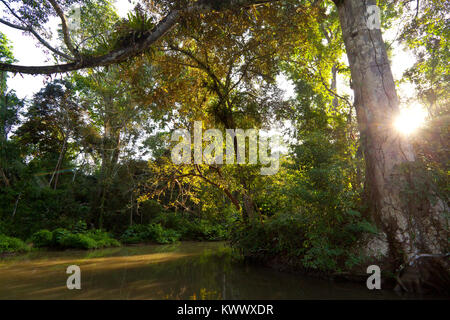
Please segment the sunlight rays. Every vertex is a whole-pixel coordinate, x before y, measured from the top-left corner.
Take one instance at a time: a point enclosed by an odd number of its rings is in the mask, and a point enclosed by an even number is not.
[[[399,115],[394,121],[394,125],[397,131],[404,135],[411,135],[421,127],[422,127],[426,120],[427,114],[426,110],[418,103],[414,103],[409,106],[401,110]]]

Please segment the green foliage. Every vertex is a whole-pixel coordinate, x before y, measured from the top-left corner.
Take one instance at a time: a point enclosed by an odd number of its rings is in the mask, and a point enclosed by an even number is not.
[[[59,247],[64,249],[68,248],[81,249],[91,249],[98,248],[97,246],[97,242],[91,238],[86,235],[82,234],[78,234],[68,233],[60,238],[58,245]]]
[[[105,232],[100,230],[80,231],[80,229],[74,233],[62,228],[58,228],[51,232],[47,230],[41,230],[33,234],[32,238],[33,245],[36,247],[44,247],[64,249],[74,248],[75,249],[93,249],[111,247],[120,246],[120,243]],[[84,225],[81,222],[80,225]]]
[[[15,59],[14,59],[12,47],[10,42],[3,33],[0,32],[0,61],[3,63],[13,63]]]
[[[8,235],[15,236],[26,239],[36,232],[42,229],[54,230],[59,227],[63,227],[71,230],[73,226],[80,218],[84,219],[88,214],[86,204],[89,200],[89,196],[83,194],[88,193],[88,189],[81,189],[75,190],[78,183],[76,182],[71,186],[64,186],[64,182],[71,179],[66,176],[60,177],[59,183],[62,188],[55,190],[47,187],[41,176],[35,175],[30,175],[25,172],[22,178],[29,181],[22,181],[12,188],[6,189],[4,193],[0,193],[0,202],[6,204],[0,210],[0,217],[9,227],[7,231]],[[14,219],[11,219],[11,214],[14,210],[16,201],[18,204]],[[28,170],[32,171],[33,164],[29,164]]]
[[[12,51],[12,47],[9,41],[6,37],[1,31],[0,33],[0,62],[3,63],[13,63],[15,60]],[[0,72],[0,96],[4,95],[6,93],[6,89],[7,85],[6,81],[8,77],[8,73],[4,72]]]
[[[212,241],[225,240],[229,238],[229,232],[232,222],[228,216],[228,222],[226,219],[221,221],[214,219],[199,218],[191,215],[184,215],[172,212],[162,212],[154,218],[153,222],[159,223],[166,228],[170,228],[180,232],[182,240]]]
[[[413,66],[404,73],[403,81],[408,81],[414,84],[417,91],[417,97],[424,105],[432,118],[436,118],[448,115],[449,110],[450,90],[449,82],[450,74],[449,62],[450,58],[449,42],[450,36],[450,25],[448,17],[448,12],[450,5],[448,1],[434,0],[421,1],[420,6],[411,10],[411,4],[404,4],[407,8],[403,17],[407,22],[400,35],[400,40],[409,47],[415,55],[417,60]]]
[[[9,237],[2,234],[0,234],[0,254],[3,253],[24,252],[29,251],[29,247],[20,239],[12,237]]]
[[[292,249],[301,248],[304,240],[304,232],[303,227],[304,223],[300,222],[301,217],[297,215],[290,215],[283,214],[277,215],[263,223],[255,223],[249,227],[243,226],[238,227],[233,231],[232,243],[243,251],[244,255],[255,256],[274,255],[279,254],[294,253]]]
[[[115,239],[108,233],[101,230],[95,229],[97,230],[91,230],[86,232],[84,235],[88,237],[96,242],[96,248],[117,247],[121,245],[119,241]]]
[[[224,240],[228,238],[229,233],[226,227],[220,224],[215,224],[208,220],[200,219],[201,220],[188,221],[183,235],[184,239],[190,239],[203,241],[205,240],[209,241],[213,241]]]
[[[251,256],[260,258],[282,254],[285,255],[299,254],[303,247],[303,243],[305,239],[305,225],[304,218],[299,215],[280,214],[273,217],[262,223],[255,223],[250,226],[241,225],[236,227],[233,232],[231,242],[236,248],[240,249],[244,256]]]
[[[377,232],[372,224],[348,214],[348,219],[342,222],[340,226],[333,229],[328,229],[314,218],[304,214],[277,214],[262,223],[255,223],[249,226],[241,225],[234,229],[231,239],[232,246],[238,249],[244,256],[264,260],[276,257],[284,257],[292,261],[296,261],[300,266],[306,269],[313,269],[328,272],[341,270],[355,265],[361,262],[362,257],[355,257],[350,249],[364,232]]]
[[[165,229],[159,224],[150,224],[148,227],[149,233],[151,238],[153,238],[157,243],[164,244],[172,243],[177,241],[180,239],[180,235],[177,231],[170,229]]]
[[[120,48],[124,46],[128,46],[131,44],[137,43],[144,39],[147,33],[145,33],[151,31],[155,25],[152,16],[151,18],[143,8],[139,4],[135,8],[134,12],[128,13],[127,18],[117,23],[114,30],[111,41],[113,48]]]
[[[147,226],[145,225],[134,225],[129,227],[128,227],[122,235],[120,239],[122,243],[129,244],[134,244],[146,241],[148,236]]]
[[[70,231],[67,230],[63,228],[56,228],[52,233],[52,245],[53,247],[57,247],[61,245],[62,239],[66,238],[70,235]]]
[[[304,80],[297,69],[292,72],[298,95],[294,106],[298,103],[291,117],[297,120],[292,139],[296,141],[292,146],[293,154],[282,162],[279,173],[272,177],[270,183],[261,182],[260,190],[256,199],[260,209],[267,216],[263,222],[237,228],[232,237],[232,243],[245,255],[265,260],[280,256],[303,268],[331,272],[340,271],[350,266],[354,266],[360,260],[354,256],[351,249],[364,233],[376,232],[372,224],[364,220],[360,203],[360,196],[362,189],[360,173],[364,171],[361,165],[361,160],[357,157],[358,143],[348,138],[347,114],[329,108],[329,97],[311,83]]]
[[[80,5],[80,26],[76,30],[72,30],[71,36],[74,40],[74,43],[78,43],[80,53],[87,55],[95,55],[107,53],[111,48],[109,40],[106,35],[114,28],[114,24],[118,22],[120,19],[115,10],[114,4],[112,0],[98,0],[94,1],[83,1]]]
[[[144,242],[155,242],[161,244],[166,244],[175,242],[180,239],[180,234],[176,231],[172,229],[166,229],[162,227],[160,223],[153,223],[146,225],[135,225],[128,228],[121,237],[121,241],[128,244]]]
[[[127,15],[128,23],[128,28],[132,30],[144,32],[145,31],[150,31],[155,25],[153,18],[148,15],[147,11],[144,9],[139,5],[137,5],[134,10],[134,12],[129,12]]]
[[[73,229],[73,233],[85,233],[87,230],[87,226],[86,222],[80,220],[74,225]]]
[[[48,230],[44,229],[37,232],[32,235],[31,240],[33,244],[34,247],[48,247],[52,246],[53,242],[53,233]]]

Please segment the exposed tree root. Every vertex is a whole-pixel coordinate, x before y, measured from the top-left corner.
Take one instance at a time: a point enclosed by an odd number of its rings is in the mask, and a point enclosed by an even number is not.
[[[422,255],[418,256],[409,264],[403,268],[397,278],[397,285],[395,290],[411,293],[429,294],[434,293],[450,295],[450,254],[440,256],[436,255]]]

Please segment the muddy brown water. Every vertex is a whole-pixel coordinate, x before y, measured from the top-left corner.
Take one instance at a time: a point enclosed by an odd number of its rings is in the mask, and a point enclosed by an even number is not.
[[[364,285],[347,282],[335,282],[294,274],[279,272],[272,269],[242,262],[233,258],[232,252],[225,243],[181,242],[171,245],[151,245],[131,246],[89,251],[36,251],[23,255],[0,258],[0,299],[405,299],[391,291],[370,291]],[[81,290],[69,290],[66,286],[67,277],[66,270],[69,265],[78,265],[81,270]],[[415,295],[408,298],[421,298]]]

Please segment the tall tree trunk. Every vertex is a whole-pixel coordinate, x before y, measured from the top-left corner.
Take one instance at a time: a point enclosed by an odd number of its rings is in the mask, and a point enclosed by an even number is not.
[[[98,184],[97,191],[97,196],[94,201],[95,205],[94,204],[93,209],[98,211],[97,213],[98,217],[96,221],[99,229],[102,229],[104,220],[106,200],[108,192],[108,190],[113,178],[113,168],[115,164],[113,162],[113,146],[110,141],[110,137],[107,133],[103,138],[102,149],[102,156],[101,165]]]
[[[0,174],[4,182],[6,187],[9,187],[10,185],[9,179],[7,177],[2,167],[0,165]]]
[[[64,158],[66,151],[66,146],[68,139],[68,134],[63,134],[65,135],[63,143],[57,162],[56,166],[49,182],[49,186],[50,188],[52,183],[55,179],[54,187],[55,191],[57,186],[57,181],[62,162]]]
[[[102,140],[101,151],[102,159],[97,194],[97,198],[93,203],[97,203],[94,207],[94,209],[98,210],[98,217],[97,221],[99,229],[102,229],[104,220],[106,202],[109,188],[110,187],[115,175],[115,171],[119,160],[120,152],[120,132],[121,128],[118,128],[110,118],[112,111],[108,109],[106,113],[106,119],[104,122],[104,132]]]
[[[337,75],[338,69],[337,64],[334,64],[332,68],[332,76],[331,85],[330,89],[334,92],[337,93]],[[332,103],[333,109],[336,113],[337,112],[339,104],[338,97],[334,95]]]
[[[11,219],[14,219],[15,215],[17,211],[18,204],[20,200],[22,192],[20,192],[17,198],[15,203],[14,208]]]
[[[255,204],[252,198],[249,194],[245,193],[243,195],[243,213],[247,220],[251,222],[256,222],[261,221],[261,217],[260,212],[255,209]]]
[[[420,290],[420,286],[433,286],[429,271],[436,266],[440,272],[448,273],[448,260],[439,266],[434,263],[422,263],[418,257],[422,254],[442,254],[448,251],[448,218],[444,218],[445,204],[440,200],[433,206],[428,199],[419,204],[405,203],[401,187],[407,185],[414,176],[403,173],[398,167],[416,160],[411,143],[396,131],[393,124],[395,118],[399,113],[399,102],[394,81],[380,29],[369,30],[367,18],[368,6],[377,4],[375,0],[333,0],[337,6],[346,49],[350,66],[359,128],[364,144],[364,153],[366,164],[368,192],[374,220],[386,235],[389,247],[390,261],[393,272],[405,266],[414,266],[416,270],[414,284],[402,286],[411,290]]]

